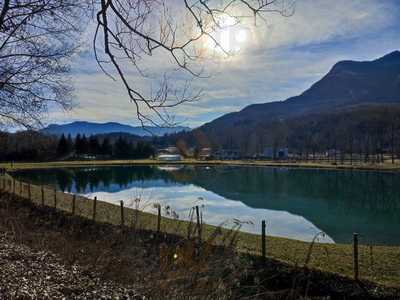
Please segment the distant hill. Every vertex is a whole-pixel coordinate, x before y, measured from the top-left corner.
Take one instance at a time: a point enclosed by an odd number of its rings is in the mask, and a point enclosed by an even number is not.
[[[396,51],[375,60],[359,62],[355,61],[340,61],[321,79],[300,95],[281,101],[251,105],[238,112],[230,113],[203,125],[197,130],[216,140],[225,138],[229,132],[232,137],[236,131],[250,131],[261,124],[272,121],[281,121],[311,114],[336,112],[343,109],[356,108],[360,105],[400,104],[400,51]]]
[[[56,124],[52,124],[41,130],[42,133],[60,136],[60,135],[64,134],[66,135],[70,134],[73,138],[78,134],[93,135],[115,133],[126,133],[138,136],[162,136],[166,134],[172,134],[184,131],[188,131],[191,129],[187,127],[150,127],[132,126],[118,123],[114,122],[104,123],[97,123],[81,121],[60,125]]]

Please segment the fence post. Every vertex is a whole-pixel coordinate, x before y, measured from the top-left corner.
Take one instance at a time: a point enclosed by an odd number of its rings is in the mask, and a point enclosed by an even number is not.
[[[200,217],[199,208],[198,206],[195,206],[197,222],[198,234],[198,241],[200,245],[201,242],[202,235],[201,228]]]
[[[75,211],[76,201],[76,196],[74,193],[72,200],[72,214],[75,215]]]
[[[354,274],[354,278],[357,282],[359,278],[359,268],[358,251],[358,233],[353,233],[353,260]]]
[[[41,188],[41,203],[43,207],[45,205],[44,200],[44,189],[42,185]]]
[[[262,220],[262,235],[261,239],[262,245],[261,244],[262,252],[262,260],[264,264],[266,261],[266,224],[265,220]]]
[[[95,222],[96,216],[96,212],[97,200],[97,196],[94,197],[93,206],[93,217],[92,217]]]
[[[121,213],[121,227],[124,227],[124,203],[121,199],[120,203]]]
[[[33,201],[31,199],[31,186],[29,182],[28,185],[28,197],[29,201]]]
[[[54,189],[54,205],[55,209],[57,206],[57,191],[58,190]]]
[[[157,209],[158,209],[158,213],[157,226],[157,233],[160,233],[161,217],[161,206],[162,205],[158,204]]]

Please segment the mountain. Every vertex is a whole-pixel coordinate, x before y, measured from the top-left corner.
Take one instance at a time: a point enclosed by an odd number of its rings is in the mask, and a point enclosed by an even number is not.
[[[226,137],[228,132],[251,130],[265,122],[280,121],[296,118],[306,115],[313,114],[327,113],[369,105],[400,104],[400,51],[395,51],[378,59],[371,61],[343,61],[336,63],[325,76],[301,94],[283,101],[272,102],[247,106],[241,111],[227,114],[196,129],[209,136],[213,136],[215,140]]]
[[[56,124],[52,124],[41,130],[42,133],[54,135],[60,135],[64,134],[67,135],[69,134],[74,137],[78,134],[92,135],[114,133],[126,133],[135,135],[140,136],[162,136],[166,134],[172,134],[184,131],[188,131],[191,129],[187,127],[150,127],[132,126],[118,123],[114,122],[102,123],[96,123],[90,122],[80,121],[67,124],[60,125]]]

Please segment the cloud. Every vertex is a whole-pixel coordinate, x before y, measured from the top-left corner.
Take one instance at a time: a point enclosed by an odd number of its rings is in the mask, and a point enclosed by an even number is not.
[[[299,94],[326,73],[337,61],[345,59],[370,60],[396,49],[400,43],[400,5],[399,1],[347,0],[328,1],[324,0],[298,0],[295,14],[288,18],[272,14],[268,15],[266,25],[262,28],[260,23],[247,47],[234,58],[216,63],[207,62],[208,71],[214,75],[210,78],[196,80],[193,84],[195,88],[204,90],[204,98],[198,102],[180,106],[172,110],[178,121],[184,121],[186,125],[194,127],[226,113],[239,110],[250,104],[280,100]],[[53,110],[50,114],[50,121],[66,122],[71,120],[116,121],[137,124],[134,105],[130,102],[121,83],[112,81],[100,71],[88,47],[76,60],[73,67],[78,107],[67,115]],[[171,66],[171,61],[163,55],[156,55],[143,61],[146,70],[152,77],[148,80],[144,80],[132,69],[126,68],[130,81],[141,90],[149,90],[157,81],[160,74]],[[178,86],[188,76],[183,73],[175,73],[173,79]]]

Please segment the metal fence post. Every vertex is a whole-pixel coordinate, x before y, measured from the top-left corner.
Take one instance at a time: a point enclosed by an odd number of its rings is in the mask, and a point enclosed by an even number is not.
[[[266,224],[265,220],[262,220],[262,235],[261,240],[262,246],[261,244],[262,254],[262,260],[264,264],[266,261]]]
[[[200,219],[199,206],[195,206],[197,222],[198,232],[198,241],[200,245],[202,238],[201,224]]]
[[[44,189],[42,185],[41,188],[41,203],[43,207],[45,205],[44,196]]]
[[[161,221],[161,206],[162,205],[158,204],[157,209],[158,209],[158,213],[157,226],[157,233],[160,233]]]
[[[74,193],[72,200],[72,214],[75,215],[76,201],[76,196]]]
[[[358,247],[358,233],[354,233],[353,236],[353,260],[354,274],[354,278],[357,282],[359,278],[359,266]]]
[[[125,222],[124,221],[124,202],[122,201],[120,201],[121,215],[121,227],[123,227]]]
[[[96,216],[96,212],[97,200],[97,196],[94,197],[93,206],[93,217],[92,217],[95,222]]]
[[[29,182],[28,185],[28,197],[29,201],[33,201],[31,199],[31,186]]]

